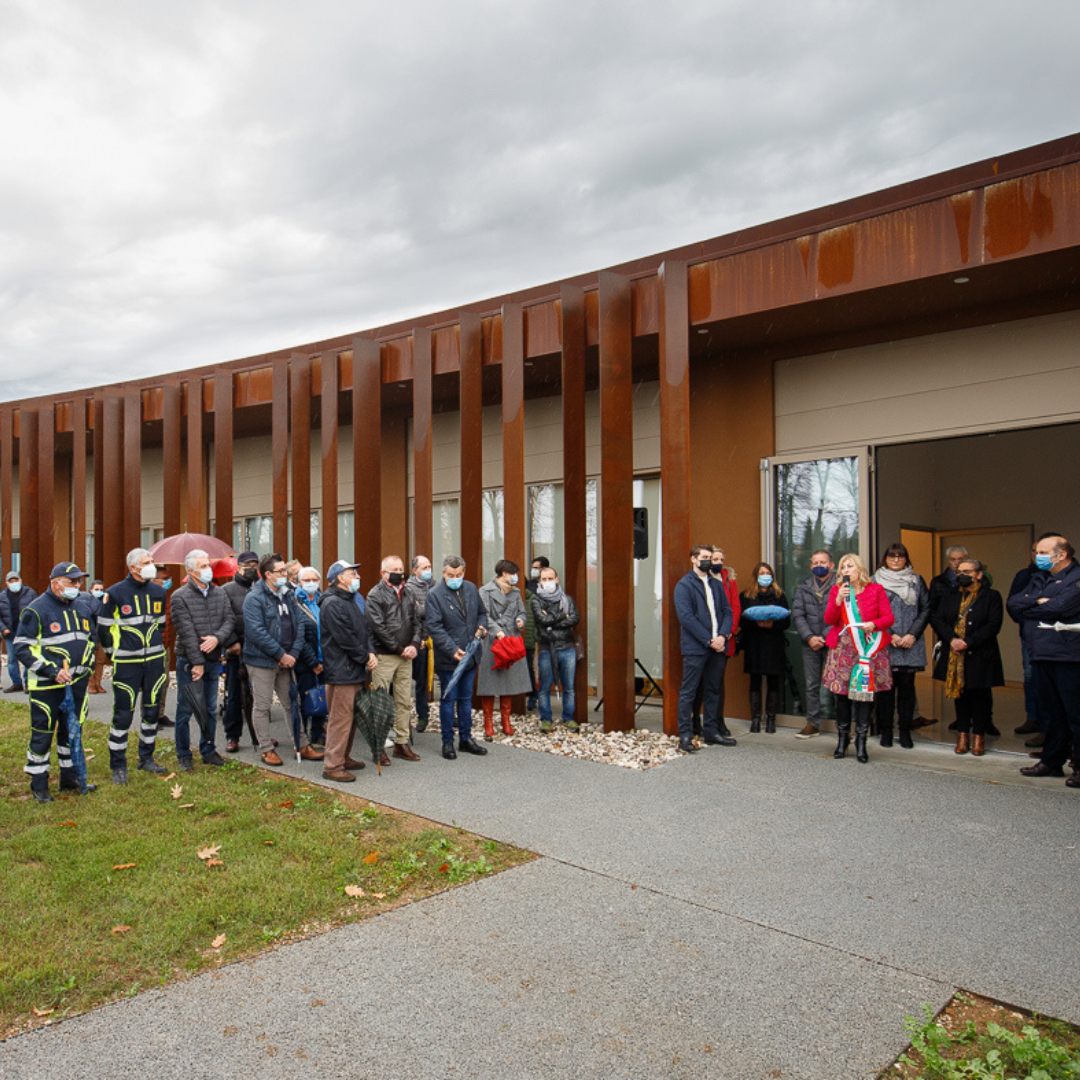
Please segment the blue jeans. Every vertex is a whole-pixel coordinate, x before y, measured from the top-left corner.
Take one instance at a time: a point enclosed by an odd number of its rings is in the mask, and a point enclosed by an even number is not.
[[[186,658],[178,657],[176,662],[177,684],[177,701],[175,719],[175,740],[178,759],[192,758],[189,724],[192,716],[192,709],[183,690],[186,685],[192,683],[191,666]],[[215,753],[215,739],[218,685],[221,669],[220,659],[204,662],[201,683],[210,720],[209,730],[205,738],[200,734],[199,749],[204,761]]]
[[[472,699],[477,670],[475,664],[463,674],[449,695],[442,693],[440,699],[440,722],[443,742],[453,742],[455,707],[457,714],[459,738],[463,740],[471,740],[472,706]],[[452,670],[437,672],[441,689],[445,686],[453,674]]]
[[[559,672],[559,681],[562,688],[562,721],[574,721],[575,701],[574,685],[576,666],[576,647],[572,645],[555,651]],[[550,696],[554,681],[554,673],[551,650],[542,645],[538,648],[536,660],[539,678],[538,701],[541,721],[551,722],[552,716]]]
[[[15,635],[13,633],[10,637],[6,638],[8,654],[8,670],[12,685],[17,686],[26,686],[20,666],[15,654],[13,643]]]

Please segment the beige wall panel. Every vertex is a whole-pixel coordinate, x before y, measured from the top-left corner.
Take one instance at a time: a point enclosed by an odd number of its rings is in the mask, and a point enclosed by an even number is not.
[[[1080,311],[779,361],[775,365],[776,454],[866,443],[873,444],[1059,422],[1080,418]],[[975,387],[978,394],[967,408],[961,408],[961,393]]]
[[[164,470],[163,449],[159,447],[143,449],[141,456],[141,520],[143,527],[163,528],[163,494]],[[92,474],[88,461],[87,475],[90,480],[88,486],[87,515],[87,528],[91,528],[93,495]]]
[[[270,514],[272,509],[272,470],[271,439],[268,435],[234,440],[233,448],[234,488],[233,512],[235,518]]]

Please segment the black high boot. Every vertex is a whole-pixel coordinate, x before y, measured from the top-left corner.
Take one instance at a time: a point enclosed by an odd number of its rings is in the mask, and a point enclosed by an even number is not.
[[[877,724],[880,736],[880,745],[883,747],[893,747],[893,717],[891,713],[887,716],[883,715],[883,710],[878,710],[877,715]]]
[[[855,718],[856,726],[855,744],[857,760],[863,764],[868,763],[867,742],[870,725],[870,704],[862,702],[855,706],[856,714]]]
[[[760,690],[755,691],[751,689],[750,694],[751,724],[750,729],[750,733],[759,733],[761,729],[761,719],[762,697]]]
[[[776,733],[776,716],[778,705],[778,692],[774,689],[767,689],[765,696],[765,733]]]
[[[898,739],[900,747],[907,749],[912,749],[914,744],[912,739],[910,727],[906,726],[901,722],[898,731]]]
[[[837,719],[836,723],[838,740],[836,749],[833,755],[834,759],[841,759],[845,757],[850,741],[850,721],[846,722]]]
[[[719,734],[723,737],[731,737],[731,733],[726,724],[724,717],[720,716],[717,721]]]

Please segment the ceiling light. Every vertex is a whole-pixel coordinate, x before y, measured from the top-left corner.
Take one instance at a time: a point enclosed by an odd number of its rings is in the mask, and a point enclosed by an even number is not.
[[[955,284],[965,284],[969,282],[970,278],[966,276],[958,276],[953,279]]]

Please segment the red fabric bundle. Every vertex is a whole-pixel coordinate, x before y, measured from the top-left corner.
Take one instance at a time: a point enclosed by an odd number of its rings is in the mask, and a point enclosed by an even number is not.
[[[495,641],[490,648],[493,658],[493,668],[498,669],[505,669],[510,667],[518,661],[525,658],[526,653],[523,638],[516,636],[505,636]]]

